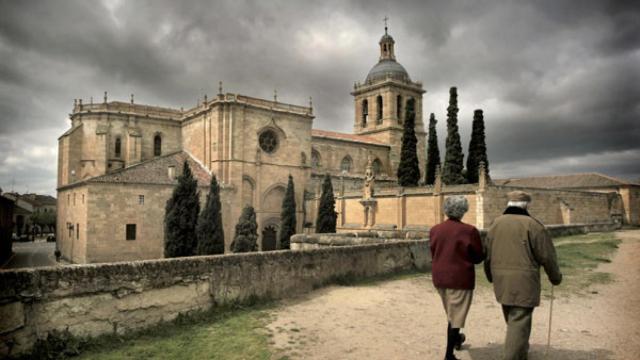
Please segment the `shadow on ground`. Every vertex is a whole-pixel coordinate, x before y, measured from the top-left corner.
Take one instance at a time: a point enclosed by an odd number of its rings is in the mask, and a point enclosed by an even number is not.
[[[613,354],[611,351],[604,349],[594,349],[589,351],[564,349],[551,347],[547,357],[545,357],[546,346],[533,345],[530,350],[528,360],[614,360]],[[502,351],[503,347],[500,345],[491,345],[491,346],[475,348],[468,348],[467,350],[472,360],[494,360],[502,358]]]

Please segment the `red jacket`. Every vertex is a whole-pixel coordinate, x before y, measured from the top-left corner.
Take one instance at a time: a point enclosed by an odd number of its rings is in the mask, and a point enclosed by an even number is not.
[[[480,263],[484,258],[484,254],[479,233],[475,227],[456,220],[450,219],[431,228],[430,233],[430,247],[432,258],[432,278],[434,286],[438,288],[461,289],[474,289],[475,285],[475,271],[474,264]]]

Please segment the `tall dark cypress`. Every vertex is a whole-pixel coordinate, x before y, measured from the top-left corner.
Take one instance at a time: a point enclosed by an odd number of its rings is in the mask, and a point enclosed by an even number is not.
[[[243,210],[235,229],[235,236],[231,246],[231,251],[235,253],[256,251],[258,247],[257,242],[258,237],[256,215],[254,208],[250,206],[246,206]]]
[[[478,183],[479,179],[478,177],[479,163],[484,162],[485,164],[486,174],[489,174],[489,165],[488,161],[485,137],[485,129],[484,125],[483,112],[480,108],[474,111],[474,115],[471,138],[469,146],[467,162],[467,181],[470,183]]]
[[[433,185],[435,181],[436,172],[436,168],[440,165],[440,156],[438,144],[436,127],[437,121],[435,117],[434,113],[431,113],[429,121],[429,129],[427,149],[427,156],[425,182],[428,185]]]
[[[335,202],[330,174],[325,174],[322,186],[322,192],[320,200],[316,222],[316,233],[336,233],[336,228],[337,214],[335,211]]]
[[[415,132],[415,101],[412,99],[407,102],[403,134],[401,147],[400,162],[397,170],[398,182],[400,186],[417,186],[420,179],[419,161],[417,154],[417,138]]]
[[[197,181],[194,177],[186,160],[183,165],[183,169],[182,173],[178,178],[178,184],[174,189],[171,198],[166,202],[164,225],[165,249],[164,253],[167,258],[175,257],[190,256],[195,254],[197,242],[196,233],[196,226],[200,209],[199,196],[197,189]]]
[[[296,233],[296,210],[295,191],[293,179],[291,175],[289,175],[287,189],[283,200],[281,216],[280,245],[281,249],[290,249],[290,237]]]
[[[458,111],[457,102],[457,91],[456,87],[451,87],[449,105],[447,109],[447,127],[446,150],[442,179],[445,184],[463,184],[466,180],[463,175],[464,157],[462,150],[460,137],[457,122],[457,115]]]
[[[203,255],[220,254],[224,253],[224,232],[221,213],[220,188],[215,175],[212,175],[209,192],[207,196],[205,207],[202,211],[198,219],[196,230],[198,243],[197,246],[197,255]]]

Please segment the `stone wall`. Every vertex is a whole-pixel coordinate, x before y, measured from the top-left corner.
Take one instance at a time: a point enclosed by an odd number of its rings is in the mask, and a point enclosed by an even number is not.
[[[516,190],[522,190],[531,194],[532,200],[528,209],[531,215],[548,225],[589,224],[610,223],[629,214],[633,217],[638,211],[638,202],[639,194],[630,191],[619,194],[612,192],[608,193],[589,191],[528,188],[489,185],[482,187],[478,183],[438,187],[424,186],[410,188],[394,187],[377,188],[375,195],[376,205],[373,213],[374,221],[365,225],[365,209],[362,203],[362,191],[353,191],[336,195],[336,211],[338,215],[337,230],[342,233],[357,230],[425,230],[445,220],[446,217],[442,209],[444,201],[450,196],[461,195],[468,199],[469,209],[461,221],[482,229],[490,226],[494,219],[503,213],[507,204],[507,193]],[[306,199],[305,207],[307,211],[306,219],[316,220],[318,196]]]
[[[173,319],[179,314],[195,310],[203,310],[215,305],[242,301],[253,297],[264,298],[281,298],[308,291],[340,278],[362,278],[414,269],[427,270],[430,262],[428,241],[403,241],[392,243],[301,251],[282,251],[103,264],[40,268],[0,272],[0,356],[15,355],[28,352],[38,338],[43,338],[52,330],[68,330],[76,336],[93,336],[112,333],[120,334]]]
[[[372,230],[368,231],[361,231],[334,233],[312,234],[296,234],[291,237],[291,250],[303,250],[316,249],[332,247],[378,244],[390,243],[408,240],[412,240],[427,241],[429,236],[428,231],[387,231],[381,230],[377,231]]]
[[[628,186],[626,187],[622,187],[619,192],[622,198],[624,209],[624,220],[625,224],[636,225],[640,225],[640,187],[636,186]]]
[[[488,188],[482,193],[483,201],[482,213],[484,225],[488,226],[493,220],[503,212],[507,203],[507,194],[514,190],[522,190],[531,194],[532,200],[528,209],[531,214],[545,224],[549,225],[558,224],[585,224],[609,222],[615,214],[622,213],[621,203],[612,201],[620,195],[613,193],[604,193],[569,190],[522,188],[503,186],[493,186]]]
[[[458,185],[449,187],[439,192],[435,192],[433,187],[427,186],[411,188],[391,187],[376,189],[374,219],[373,226],[364,226],[365,213],[364,208],[360,201],[362,195],[360,191],[347,193],[343,196],[338,196],[336,200],[336,209],[338,213],[338,231],[347,232],[357,229],[364,230],[370,229],[391,231],[396,230],[425,230],[443,221],[444,215],[441,210],[442,204],[447,197],[455,195],[462,195],[466,197],[469,203],[469,210],[462,219],[465,223],[476,225],[477,218],[476,205],[476,185]]]

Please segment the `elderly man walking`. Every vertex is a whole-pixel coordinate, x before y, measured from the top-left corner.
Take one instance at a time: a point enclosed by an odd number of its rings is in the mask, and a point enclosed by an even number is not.
[[[475,273],[474,264],[479,264],[484,258],[483,248],[478,230],[474,226],[462,223],[461,219],[468,210],[468,202],[464,196],[451,196],[446,199],[444,205],[444,212],[448,216],[448,220],[433,227],[430,231],[430,249],[432,256],[432,280],[441,298],[448,320],[445,360],[457,360],[453,352],[455,346],[458,350],[464,340],[464,335],[459,332],[463,327],[472,301],[473,290],[475,286]]]
[[[533,309],[540,304],[541,283],[539,268],[543,267],[552,285],[559,285],[563,277],[559,270],[555,250],[551,238],[544,225],[529,215],[527,208],[532,196],[522,191],[515,191],[508,194],[508,204],[504,214],[494,220],[488,231],[485,244],[486,248],[485,272],[489,281],[493,283],[496,299],[502,306],[503,313],[507,326],[507,331],[504,348],[504,360],[527,360]]]

